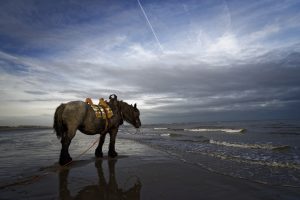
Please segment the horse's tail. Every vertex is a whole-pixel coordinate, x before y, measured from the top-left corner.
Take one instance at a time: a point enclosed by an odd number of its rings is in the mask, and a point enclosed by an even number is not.
[[[56,110],[54,116],[54,122],[53,126],[54,130],[56,133],[58,139],[62,137],[64,132],[66,131],[65,128],[64,123],[63,125],[62,114],[63,113],[65,106],[65,104],[61,104]]]

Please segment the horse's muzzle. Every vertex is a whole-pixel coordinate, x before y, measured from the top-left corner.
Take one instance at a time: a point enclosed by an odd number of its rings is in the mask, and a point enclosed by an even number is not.
[[[136,128],[140,128],[141,126],[141,124],[137,125],[137,124],[133,126]]]
[[[138,119],[134,125],[135,128],[140,128],[141,127],[141,123]]]

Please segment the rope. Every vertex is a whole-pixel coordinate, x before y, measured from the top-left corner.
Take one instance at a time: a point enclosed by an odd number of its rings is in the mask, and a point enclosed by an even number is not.
[[[50,174],[49,172],[45,172],[44,174],[39,175],[35,175],[19,180],[18,180],[15,182],[7,184],[4,184],[0,186],[0,190],[9,187],[13,186],[22,185],[33,183],[45,176]],[[99,142],[100,138],[99,136],[85,151],[82,152],[82,153],[75,157],[77,159],[83,155],[88,151],[98,142]],[[73,161],[72,159],[71,161],[67,163],[60,167],[64,167],[72,163]]]
[[[75,159],[77,159],[83,155],[88,151],[98,142],[99,142],[101,135],[100,136],[100,137],[95,140],[92,144],[93,145],[89,145],[91,146],[89,147],[84,151],[82,153],[75,157]],[[71,160],[71,161],[63,165],[62,167],[64,167],[72,163],[74,160]]]

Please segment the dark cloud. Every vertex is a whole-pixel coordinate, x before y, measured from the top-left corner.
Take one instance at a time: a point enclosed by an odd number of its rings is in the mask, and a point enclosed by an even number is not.
[[[234,65],[228,67],[181,66],[171,69],[167,69],[162,66],[143,69],[115,71],[111,70],[105,72],[111,77],[117,77],[111,81],[117,84],[125,83],[130,86],[137,87],[139,95],[144,96],[145,103],[153,109],[147,109],[147,112],[156,113],[157,116],[168,115],[173,117],[175,113],[194,116],[196,120],[200,113],[204,113],[211,112],[215,113],[234,112],[238,113],[237,118],[243,118],[243,112],[247,112],[251,111],[253,117],[255,112],[259,113],[265,111],[269,114],[264,116],[272,117],[272,113],[277,113],[276,116],[280,117],[279,113],[288,110],[292,117],[298,116],[300,100],[300,81],[299,77],[300,71],[300,63],[294,62],[297,59],[298,53],[292,53],[279,62],[273,62],[271,58],[268,62],[243,65]],[[284,64],[288,60],[293,60],[293,67]],[[153,97],[146,99],[149,94],[156,94],[158,98]],[[287,113],[281,117],[288,117]],[[134,92],[133,97],[138,93]],[[132,94],[128,91],[127,95]],[[186,117],[182,116],[182,120]]]
[[[82,89],[79,85],[77,89],[62,89],[58,91],[63,95],[72,95],[82,100],[87,97],[97,98],[102,97],[107,98],[110,94],[115,93],[122,99],[134,101],[142,101],[144,105],[142,109],[145,119],[158,120],[167,115],[169,120],[176,119],[186,120],[191,118],[200,120],[204,118],[203,113],[211,119],[215,116],[217,120],[230,115],[232,120],[234,116],[238,119],[251,116],[255,116],[255,111],[262,116],[271,118],[275,116],[280,117],[280,113],[286,113],[281,117],[296,116],[299,110],[300,92],[300,78],[299,80],[300,69],[298,61],[298,53],[290,53],[279,59],[270,57],[270,55],[265,55],[270,59],[258,61],[253,64],[236,64],[234,63],[230,66],[216,66],[201,64],[197,65],[183,64],[174,67],[162,66],[164,65],[138,68],[112,68],[101,66],[97,66],[102,70],[96,71],[92,75],[79,73],[75,76],[83,80],[89,79],[91,82],[93,79],[98,86]],[[286,63],[291,63],[292,60],[293,65],[286,65]],[[101,82],[106,83],[101,86]],[[93,68],[96,66],[89,66]]]
[[[50,93],[43,91],[39,91],[31,90],[33,91],[28,90],[27,91],[23,91],[29,94],[38,95],[45,95]]]
[[[240,3],[219,1],[200,2],[192,0],[183,2],[177,1],[145,1],[143,5],[163,47],[163,51],[158,51],[157,43],[136,1],[90,1],[86,4],[79,1],[56,1],[52,2],[22,1],[3,1],[0,8],[0,56],[1,110],[0,121],[9,111],[10,116],[18,115],[21,108],[25,113],[34,110],[34,115],[52,112],[56,105],[73,100],[84,100],[87,96],[95,99],[102,97],[106,98],[114,92],[119,98],[131,103],[138,102],[144,122],[166,122],[179,121],[256,119],[279,118],[299,118],[300,84],[300,70],[299,15],[295,8],[300,3],[296,1],[282,2],[244,2]]]

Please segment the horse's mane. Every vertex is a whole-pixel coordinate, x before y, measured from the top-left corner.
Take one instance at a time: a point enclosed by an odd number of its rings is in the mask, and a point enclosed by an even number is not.
[[[133,106],[128,104],[129,103],[124,102],[121,100],[122,101],[118,101],[119,105],[124,108],[126,109],[130,109],[128,108],[132,109],[135,108]]]
[[[133,107],[134,106],[127,104],[129,103],[124,102],[121,100],[116,100],[120,107],[124,108],[122,109],[127,109],[131,107],[132,109]],[[119,107],[115,105],[115,101],[113,100],[112,100],[108,102],[109,105],[112,110],[118,110],[122,108],[117,108]]]

